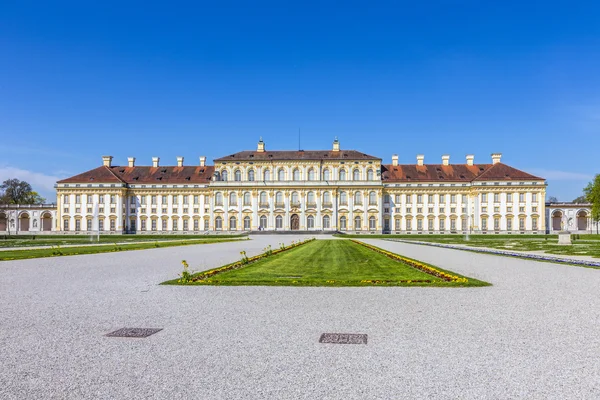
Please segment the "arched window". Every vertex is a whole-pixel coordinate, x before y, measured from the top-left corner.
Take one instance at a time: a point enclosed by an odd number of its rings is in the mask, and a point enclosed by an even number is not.
[[[223,204],[223,196],[221,192],[217,192],[215,195],[215,206],[222,206]]]
[[[248,173],[248,181],[254,181],[255,179],[255,174],[254,170],[249,170]]]
[[[270,169],[269,171],[268,169],[264,171],[263,176],[263,180],[265,181],[269,181],[271,180],[270,173]]]
[[[280,181],[284,181],[285,179],[285,170],[282,168],[278,170],[278,180]]]
[[[340,195],[340,204],[343,205],[347,205],[348,203],[347,193],[345,192],[341,192]]]
[[[329,229],[330,227],[330,217],[328,215],[324,215],[326,216],[323,216],[323,228],[325,229]]]
[[[331,197],[330,192],[326,191],[323,194],[323,203],[326,204],[331,204]]]
[[[283,206],[284,203],[283,194],[282,192],[277,192],[276,195],[276,205],[279,206]]]
[[[241,181],[241,172],[238,168],[236,171],[235,169],[234,176],[234,181]]]
[[[300,170],[296,168],[296,169],[293,170],[293,180],[295,181],[299,181],[300,179]]]
[[[310,168],[308,172],[308,180],[311,181],[315,180],[315,172],[313,168]]]
[[[222,218],[219,216],[218,215],[215,219],[215,229],[218,230],[222,230]],[[163,222],[163,226],[165,221],[166,223],[166,221],[165,219]],[[162,229],[165,230],[165,228]]]
[[[346,174],[346,170],[345,169],[341,169],[339,172],[339,180],[341,181],[345,181],[347,178]]]
[[[229,204],[230,206],[234,206],[237,205],[237,196],[235,192],[231,192],[229,196]]]
[[[283,217],[279,215],[276,218],[276,229],[282,229],[283,227]]]
[[[315,203],[315,196],[314,192],[310,191],[312,192],[308,192],[307,197],[307,203],[310,205],[314,205]]]
[[[222,170],[221,173],[221,180],[223,181],[227,181],[228,179],[228,174],[227,170]]]
[[[229,218],[229,230],[235,230],[237,229],[236,218],[233,216]]]
[[[323,175],[323,180],[327,180],[326,181],[330,180],[330,172],[328,168],[326,168],[325,170],[324,168]]]
[[[260,218],[260,225],[261,229],[266,229],[267,227],[267,216],[263,215]]]
[[[358,216],[356,216],[354,220],[354,229],[356,230],[360,230],[361,228],[361,218]]]
[[[307,228],[309,229],[314,228],[314,215],[313,217],[312,215],[307,217]]]
[[[249,216],[245,216],[243,221],[244,223],[244,230],[250,230],[251,228],[251,220]]]
[[[340,230],[346,230],[347,228],[347,218],[344,216],[343,215],[340,219]]]
[[[298,205],[299,203],[299,196],[298,192],[293,192],[291,198],[292,205]]]
[[[358,169],[354,169],[353,172],[353,180],[356,181],[360,180],[360,171]]]
[[[361,193],[357,191],[354,195],[354,204],[357,205],[361,205],[362,203],[362,197]]]
[[[374,173],[372,169],[369,169],[367,172],[367,180],[371,181],[374,180]]]
[[[377,203],[377,197],[376,192],[372,191],[369,194],[369,204],[372,205],[376,205]]]
[[[260,204],[265,205],[268,203],[268,199],[267,192],[264,192],[264,191],[260,193]]]
[[[369,229],[371,230],[375,230],[376,228],[376,218],[373,216],[372,215],[369,219]]]
[[[246,207],[247,206],[251,205],[251,196],[250,192],[245,192],[243,196],[243,203]]]

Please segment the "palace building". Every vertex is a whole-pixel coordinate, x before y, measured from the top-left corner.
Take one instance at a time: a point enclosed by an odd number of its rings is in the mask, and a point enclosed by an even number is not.
[[[501,154],[493,153],[489,163],[476,164],[473,155],[468,155],[464,163],[452,164],[448,155],[442,156],[440,164],[426,164],[423,155],[417,156],[416,164],[399,164],[397,155],[392,156],[393,164],[382,164],[382,159],[353,150],[343,150],[336,138],[331,150],[268,151],[261,138],[255,151],[243,151],[215,159],[212,165],[207,165],[205,157],[200,157],[198,165],[184,165],[184,157],[178,157],[176,166],[162,166],[158,157],[152,158],[152,166],[138,166],[132,157],[125,166],[114,165],[111,155],[102,157],[104,165],[56,183],[57,197],[55,230],[66,232],[136,233],[140,234],[263,231],[338,231],[352,233],[491,233],[545,233],[545,180],[501,163]]]

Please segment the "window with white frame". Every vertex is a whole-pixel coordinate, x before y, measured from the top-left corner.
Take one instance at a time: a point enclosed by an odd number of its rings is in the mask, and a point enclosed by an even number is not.
[[[375,230],[376,228],[376,218],[374,216],[370,216],[372,217],[369,217],[369,229],[371,230]]]
[[[277,215],[279,216],[276,216],[276,229],[282,229],[283,227],[283,217],[281,215]]]
[[[330,217],[328,215],[324,215],[326,216],[323,216],[323,222],[322,222],[324,230],[325,229],[329,229],[330,227]]]
[[[361,220],[360,216],[356,216],[354,219],[354,229],[356,230],[360,230],[361,228]]]
[[[347,228],[347,218],[345,216],[341,216],[343,217],[340,217],[340,230],[346,230]]]
[[[353,180],[355,181],[359,181],[360,179],[360,173],[359,169],[354,169],[353,172]]]
[[[254,169],[253,171],[252,169],[248,171],[248,181],[254,181],[255,179],[255,174]]]
[[[241,179],[242,175],[240,170],[238,169],[237,168],[234,172],[234,181],[241,181]]]
[[[323,180],[327,180],[326,181],[330,180],[330,171],[327,167],[325,170],[324,168],[323,175]]]
[[[259,220],[259,225],[261,228],[262,229],[266,229],[267,227],[267,216],[263,215],[262,215]]]
[[[243,196],[243,201],[245,206],[250,206],[251,204],[251,193],[249,192],[245,192]]]
[[[339,179],[340,181],[344,181],[347,180],[346,171],[345,169],[341,169],[339,172]]]
[[[251,228],[251,220],[249,216],[245,216],[243,221],[244,225],[244,230],[250,230]]]

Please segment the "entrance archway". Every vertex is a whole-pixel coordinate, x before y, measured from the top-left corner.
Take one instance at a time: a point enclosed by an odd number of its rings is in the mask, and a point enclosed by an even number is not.
[[[5,213],[0,213],[0,231],[6,231],[8,226],[8,220]]]
[[[25,231],[29,231],[30,229],[30,218],[28,213],[24,213],[19,216],[19,230],[24,232]]]
[[[52,215],[49,213],[44,213],[42,216],[41,221],[41,225],[42,231],[51,231],[52,229]]]
[[[586,212],[582,210],[577,213],[577,229],[581,231],[586,231],[588,228],[588,216]]]
[[[562,227],[562,220],[563,214],[562,212],[557,210],[553,212],[552,217],[552,227],[553,231],[561,231]]]
[[[299,216],[296,214],[292,214],[290,222],[291,230],[299,230]]]

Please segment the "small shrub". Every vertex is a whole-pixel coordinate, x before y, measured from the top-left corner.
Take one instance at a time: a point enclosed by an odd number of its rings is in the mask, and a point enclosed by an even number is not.
[[[189,283],[191,280],[191,274],[189,271],[189,265],[186,260],[182,260],[183,270],[178,281],[180,283]]]
[[[241,263],[244,264],[244,265],[249,263],[249,260],[246,254],[246,251],[241,251],[240,253],[242,257],[241,258]]]

